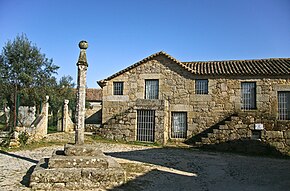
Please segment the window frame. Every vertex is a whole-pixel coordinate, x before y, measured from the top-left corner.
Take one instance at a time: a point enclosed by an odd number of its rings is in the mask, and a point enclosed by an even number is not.
[[[252,81],[244,81],[246,82],[241,82],[241,109],[246,111],[249,110],[256,110],[257,108],[257,86],[256,82]]]
[[[139,109],[141,110],[137,110],[137,122],[136,137],[136,141],[145,142],[155,142],[155,125],[156,127],[155,118],[155,110]]]
[[[290,120],[290,91],[277,91],[278,112],[278,120]],[[283,95],[283,98],[282,98],[282,94],[284,94],[286,95]],[[281,103],[282,100],[280,100],[283,99],[283,103],[282,101]]]
[[[124,82],[122,81],[115,81],[117,82],[113,82],[113,95],[124,95]]]
[[[185,139],[187,138],[187,131],[188,127],[187,116],[187,112],[184,112],[175,111],[171,112],[171,138],[178,139],[178,138]],[[180,117],[185,118],[181,121],[183,125],[176,128],[175,127],[176,123],[175,122],[174,115],[178,116],[176,117]],[[181,131],[174,131],[178,129]],[[177,125],[180,125],[180,121],[178,121],[179,124]]]
[[[207,79],[195,79],[195,94],[200,95],[205,95],[209,94],[209,88],[208,83],[209,85],[209,80]]]
[[[159,79],[145,79],[145,94],[144,99],[159,99]],[[156,84],[158,85],[154,87],[158,87],[154,90],[150,90],[150,85],[152,86],[153,84],[149,84],[149,82],[157,82]],[[149,88],[149,92],[148,94],[148,90]]]

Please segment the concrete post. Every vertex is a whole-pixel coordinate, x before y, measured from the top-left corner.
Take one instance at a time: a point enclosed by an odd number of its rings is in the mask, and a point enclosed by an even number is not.
[[[88,44],[86,41],[82,41],[79,43],[80,53],[79,58],[77,64],[78,69],[77,90],[77,95],[76,116],[76,125],[75,140],[75,144],[84,144],[84,140],[85,116],[85,106],[86,86],[86,74],[88,65],[86,57],[86,49],[88,48]]]

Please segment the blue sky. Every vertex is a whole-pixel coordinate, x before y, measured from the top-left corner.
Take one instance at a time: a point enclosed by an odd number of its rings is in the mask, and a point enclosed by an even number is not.
[[[17,34],[25,33],[31,41],[37,45],[48,58],[53,58],[55,64],[59,66],[58,77],[69,74],[76,80],[76,64],[79,53],[78,42],[86,39],[89,43],[87,54],[89,64],[87,80],[87,86],[93,88],[98,87],[95,81],[103,79],[124,68],[154,53],[162,50],[181,61],[208,60],[251,59],[283,57],[290,57],[290,0],[105,0],[101,1],[95,0],[90,1],[86,0],[79,1],[74,0],[0,0],[0,45],[1,49],[9,39],[13,40]]]

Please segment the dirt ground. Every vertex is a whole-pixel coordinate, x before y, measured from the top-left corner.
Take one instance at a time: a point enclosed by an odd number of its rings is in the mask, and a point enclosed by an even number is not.
[[[127,172],[128,181],[119,187],[111,189],[115,191],[124,190],[128,191],[139,190],[165,191],[172,190],[193,190],[197,191],[226,190],[251,190],[256,191],[260,190],[279,191],[290,190],[290,160],[273,158],[244,156],[235,154],[206,152],[190,149],[165,148],[105,143],[96,143],[96,145],[107,154],[116,158],[121,164]],[[49,157],[55,149],[63,149],[63,146],[53,146],[51,147],[41,148],[29,151],[7,152],[0,151],[0,190],[6,191],[11,190],[31,190],[27,186],[30,173],[40,158]]]

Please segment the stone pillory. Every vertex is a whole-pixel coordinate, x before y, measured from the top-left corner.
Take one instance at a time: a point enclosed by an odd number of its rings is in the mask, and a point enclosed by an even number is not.
[[[119,163],[109,156],[104,155],[102,151],[98,149],[97,145],[89,145],[84,144],[84,116],[85,118],[86,72],[88,66],[86,56],[86,50],[88,47],[88,43],[84,41],[79,42],[80,51],[80,55],[77,63],[78,69],[77,96],[77,109],[76,114],[77,123],[75,137],[75,144],[67,144],[64,146],[64,150],[55,151],[50,159],[42,159],[36,166],[30,178],[30,185],[33,190],[103,190],[106,188],[123,184],[126,180],[126,175],[124,170]]]
[[[86,49],[88,48],[88,44],[86,41],[82,41],[79,43],[80,53],[79,58],[77,63],[78,69],[77,90],[77,96],[76,117],[76,124],[75,143],[78,144],[84,144],[84,129],[85,123],[84,125],[85,119],[85,106],[86,86],[86,74],[88,65],[86,55]]]

